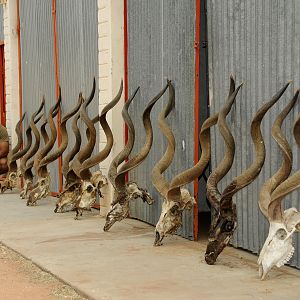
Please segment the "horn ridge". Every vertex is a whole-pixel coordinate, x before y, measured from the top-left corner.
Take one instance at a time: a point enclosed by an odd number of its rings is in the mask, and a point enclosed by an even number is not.
[[[66,127],[67,121],[74,115],[79,111],[80,107],[82,104],[82,99],[80,96],[75,107],[68,113],[63,117],[61,123],[60,123],[62,139],[61,140],[60,146],[52,153],[50,153],[41,160],[40,165],[41,168],[44,167],[55,160],[59,157],[60,157],[67,147],[68,143],[68,135]]]
[[[168,102],[166,106],[159,115],[158,120],[158,124],[160,129],[168,142],[167,148],[164,153],[162,157],[155,165],[152,170],[152,174],[151,175],[153,184],[162,197],[166,198],[167,192],[169,187],[169,183],[167,181],[162,175],[165,170],[169,167],[173,159],[175,152],[175,137],[166,120],[167,117],[173,108],[175,104],[175,92],[174,87],[168,79],[169,94],[169,98]]]
[[[153,132],[150,115],[153,107],[156,103],[164,94],[168,88],[168,84],[166,84],[166,86],[149,102],[143,112],[142,117],[144,127],[146,135],[146,139],[144,144],[140,151],[132,158],[127,162],[121,166],[120,170],[118,175],[124,174],[136,167],[144,161],[148,154],[151,148],[153,140]]]
[[[282,221],[282,209],[281,204],[284,198],[290,193],[296,189],[300,187],[300,170],[299,170],[278,185],[271,195],[271,200],[268,207],[268,216],[269,220],[277,221]],[[299,116],[294,125],[293,131],[294,137],[298,146],[300,145],[300,136],[298,131],[300,127],[300,116]],[[292,167],[292,161],[286,160],[286,168],[288,169]],[[298,89],[294,97],[297,99],[299,95],[299,91]],[[284,176],[287,172],[285,171]]]
[[[36,119],[38,115],[42,110],[45,104],[45,100],[43,96],[42,101],[37,111],[32,114],[29,125],[34,135],[35,139],[33,146],[31,146],[29,150],[22,158],[20,162],[20,168],[23,175],[26,178],[25,172],[27,168],[27,163],[30,158],[33,157],[38,150],[40,143],[40,134],[38,129],[36,125],[35,124],[40,120],[41,116]]]
[[[255,159],[248,169],[247,169],[241,174],[233,179],[231,183],[226,187],[222,194],[221,205],[221,212],[226,210],[232,203],[232,199],[233,195],[243,188],[250,184],[259,174],[264,163],[265,159],[265,146],[263,138],[260,127],[263,118],[268,111],[281,97],[284,92],[288,87],[289,83],[287,83],[284,87],[273,96],[272,99],[262,106],[258,111],[254,117],[251,124],[251,137],[254,145],[255,151]]]
[[[49,140],[44,147],[40,149],[36,156],[34,160],[34,167],[36,172],[39,176],[44,177],[46,176],[47,170],[44,166],[40,166],[40,163],[43,158],[50,152],[53,147],[55,143],[57,136],[57,132],[55,124],[53,118],[58,114],[61,102],[61,97],[59,94],[59,98],[57,102],[50,109],[48,113],[47,121],[49,125],[50,129],[50,135]]]
[[[95,117],[94,120],[99,120],[102,127],[106,136],[107,141],[105,147],[97,154],[89,158],[83,162],[80,172],[80,177],[85,178],[90,178],[92,175],[88,168],[90,168],[103,161],[109,155],[112,148],[114,139],[113,138],[113,134],[109,125],[106,119],[106,114],[118,103],[121,98],[122,93],[123,89],[123,81],[122,79],[121,84],[118,93],[115,98],[104,107],[99,117]]]
[[[71,170],[70,167],[70,163],[79,151],[81,146],[82,139],[81,138],[81,134],[78,126],[77,123],[80,117],[80,112],[78,112],[73,119],[72,124],[72,130],[75,136],[75,143],[72,149],[67,154],[64,158],[63,161],[62,171],[65,178],[66,180],[68,177],[67,173]]]
[[[134,144],[135,136],[135,130],[130,116],[128,112],[128,109],[131,103],[135,97],[140,88],[141,87],[138,87],[124,104],[122,111],[122,117],[128,129],[128,137],[127,142],[125,146],[122,151],[120,151],[117,155],[112,161],[110,165],[108,173],[108,177],[115,190],[117,190],[120,188],[123,188],[123,184],[122,186],[116,184],[115,180],[118,174],[117,169],[120,164],[127,158],[132,150]]]
[[[231,167],[233,162],[235,150],[235,143],[232,135],[226,122],[226,117],[230,111],[232,106],[235,101],[238,92],[242,85],[241,83],[232,93],[233,88],[230,88],[231,95],[230,93],[225,104],[219,113],[217,124],[222,137],[225,143],[225,154],[223,159],[219,165],[214,169],[208,178],[207,183],[207,193],[208,199],[212,206],[218,211],[219,206],[221,198],[221,194],[218,189],[217,185],[222,178],[227,174]]]

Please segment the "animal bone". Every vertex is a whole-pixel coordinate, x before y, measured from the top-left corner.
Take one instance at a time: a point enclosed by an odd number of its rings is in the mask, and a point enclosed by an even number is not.
[[[61,156],[67,147],[68,145],[68,135],[66,125],[68,120],[76,114],[79,110],[82,104],[83,100],[83,99],[80,95],[76,106],[68,113],[63,117],[60,126],[61,127],[62,139],[60,144],[58,148],[52,153],[50,153],[42,159],[41,160],[39,164],[39,169],[40,174],[44,174],[47,170],[47,165],[55,160]],[[40,189],[40,196],[34,200],[36,201],[39,199],[47,196],[45,192],[44,194],[41,188]],[[48,190],[49,190],[50,184],[50,179],[49,182],[47,181],[48,186]],[[39,193],[35,191],[35,195],[39,195]]]
[[[107,185],[107,180],[105,176],[99,171],[91,173],[89,169],[100,163],[107,158],[111,151],[114,141],[112,132],[110,127],[107,122],[106,117],[107,113],[120,101],[123,89],[123,80],[121,83],[118,93],[114,99],[107,105],[103,109],[98,119],[99,119],[100,124],[103,129],[106,136],[107,141],[105,147],[97,154],[83,161],[79,165],[78,163],[74,165],[73,169],[77,176],[81,178],[82,182],[81,187],[81,196],[76,202],[75,207],[76,215],[75,219],[78,219],[78,214],[82,215],[82,210],[90,210],[92,206],[96,201],[97,192],[102,198],[101,189],[103,186]],[[88,127],[87,136],[91,135],[93,132],[93,122],[88,118],[86,113],[82,113],[82,118]]]
[[[133,124],[127,111],[130,104],[138,90],[136,90],[132,97],[127,102],[127,106],[125,105],[122,113],[124,120],[128,127],[129,131],[129,135],[128,142],[124,149],[119,153],[112,163],[109,170],[109,178],[114,188],[114,198],[111,205],[111,208],[107,215],[104,231],[108,231],[116,221],[120,221],[129,216],[129,202],[135,199],[140,198],[150,206],[154,201],[148,192],[144,189],[138,186],[138,184],[134,182],[125,183],[125,175],[131,170],[135,168],[143,162],[147,156],[151,148],[153,140],[153,134],[150,116],[152,108],[155,104],[162,96],[168,88],[168,83],[157,96],[155,96],[149,103],[145,109],[142,117],[146,135],[145,143],[139,153],[122,165],[119,171],[117,173],[117,168],[129,155],[133,147],[135,137]]]
[[[281,166],[277,172],[264,184],[260,192],[260,196],[259,205],[262,212],[268,220],[270,225],[269,229],[269,233],[267,238],[260,253],[258,261],[259,267],[259,275],[262,280],[265,279],[269,271],[275,266],[280,267],[287,263],[292,257],[294,252],[293,241],[293,233],[300,230],[300,214],[295,207],[282,211],[282,202],[287,195],[300,186],[299,178],[300,170],[289,177],[292,167],[292,151],[281,129],[282,122],[288,113],[295,104],[299,95],[299,89],[289,104],[277,118],[272,128],[272,136],[278,144],[281,150],[283,157],[283,161]],[[294,137],[299,148],[300,146],[300,116],[294,126]]]
[[[228,113],[230,109],[223,108],[223,112],[220,112],[218,122],[220,131],[226,144],[226,153],[223,160],[210,175],[207,184],[207,196],[214,210],[213,218],[209,234],[208,244],[206,250],[205,259],[208,264],[214,264],[219,255],[227,245],[232,237],[237,225],[236,205],[231,201],[234,194],[251,183],[259,174],[264,163],[265,157],[265,148],[263,139],[260,128],[260,125],[264,116],[267,112],[279,99],[290,83],[288,83],[268,102],[257,112],[251,124],[251,135],[255,149],[256,157],[253,163],[240,175],[234,178],[230,184],[225,189],[221,195],[217,187],[218,182],[227,174],[232,165],[234,154],[234,141],[228,127],[225,122],[225,117]],[[233,94],[237,92],[237,88]]]
[[[162,112],[159,118],[159,123],[162,130],[168,139],[168,147],[162,159],[157,163],[152,172],[152,180],[154,185],[158,190],[164,199],[162,206],[162,211],[158,222],[155,229],[155,237],[154,246],[158,246],[162,245],[162,241],[167,234],[174,234],[182,224],[182,214],[184,210],[192,208],[195,203],[195,199],[192,197],[187,189],[183,188],[183,186],[191,182],[203,173],[210,159],[210,127],[216,124],[218,119],[218,114],[207,119],[203,124],[200,133],[200,142],[202,150],[201,156],[198,162],[192,167],[178,174],[171,180],[170,184],[165,181],[161,174],[167,169],[171,162],[174,155],[175,140],[172,133],[165,122],[166,113]]]
[[[76,158],[72,163],[71,166],[69,164],[80,148],[81,140],[80,132],[77,123],[79,116],[73,121],[72,128],[76,138],[76,142],[74,147],[67,156],[63,169],[66,180],[66,184],[62,193],[61,193],[57,202],[55,212],[64,212],[70,210],[76,210],[76,220],[80,214],[81,216],[83,210],[90,210],[96,199],[96,195],[99,194],[102,198],[101,189],[102,187],[107,184],[107,178],[99,171],[92,173],[88,170],[103,161],[109,154],[113,145],[113,137],[112,132],[106,120],[106,115],[119,101],[121,97],[123,88],[123,80],[121,83],[119,91],[117,95],[108,105],[104,107],[100,115],[91,120],[86,112],[86,108],[92,99],[95,91],[95,80],[94,78],[93,92],[82,108],[80,114],[82,119],[87,126],[87,131],[86,131],[88,142],[86,147],[80,150]],[[91,156],[96,139],[96,132],[94,124],[99,121],[103,129],[107,139],[106,146],[98,154]]]
[[[29,161],[30,158],[33,157],[38,150],[40,143],[40,134],[35,124],[40,120],[42,116],[38,117],[38,115],[42,110],[45,104],[45,100],[43,97],[43,99],[40,106],[36,112],[35,111],[31,117],[29,127],[31,130],[27,131],[26,129],[27,143],[25,147],[24,148],[29,149],[21,159],[20,164],[20,171],[25,181],[25,183],[23,189],[20,194],[20,197],[23,199],[27,197],[27,194],[29,190],[32,186],[33,180],[33,175],[31,169],[33,165],[33,161]],[[31,129],[35,138],[35,142],[33,146],[32,145]],[[28,132],[29,135],[27,135]]]

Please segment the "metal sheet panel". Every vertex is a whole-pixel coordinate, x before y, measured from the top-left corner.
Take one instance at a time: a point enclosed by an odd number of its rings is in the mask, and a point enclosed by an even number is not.
[[[85,1],[81,0],[77,1],[67,0],[57,0],[56,4],[57,14],[58,56],[59,54],[59,75],[62,92],[63,104],[63,113],[70,111],[77,103],[79,92],[82,92],[84,97],[87,98],[91,91],[94,76],[97,83],[98,73],[98,53],[97,0]],[[96,91],[93,101],[89,106],[90,117],[96,116],[99,112],[98,89],[98,85]],[[71,129],[71,125],[72,121],[70,120],[68,125],[69,139],[69,144],[65,154],[73,147],[75,139]],[[85,143],[85,130],[86,126],[79,121],[83,138],[83,143]],[[98,151],[99,140],[97,140],[94,154]],[[99,137],[98,123],[97,125],[97,132]]]
[[[28,118],[38,107],[44,94],[46,101],[46,113],[49,109],[56,101],[55,90],[54,44],[52,25],[52,12],[51,1],[29,0],[31,1],[20,1],[20,26],[21,48],[22,82],[23,106],[23,112],[27,112],[26,127],[28,123]],[[51,191],[58,191],[58,164],[56,160],[49,167],[51,174]]]
[[[176,1],[167,0],[163,1],[155,0],[148,1],[128,0],[128,41],[129,45],[128,56],[129,65],[128,69],[129,83],[129,95],[139,85],[141,88],[137,98],[132,104],[130,111],[136,130],[136,141],[132,154],[136,153],[144,143],[145,135],[141,119],[142,112],[146,105],[161,89],[166,83],[167,78],[172,80],[176,91],[176,103],[175,108],[169,116],[168,121],[176,137],[176,152],[173,162],[164,175],[169,180],[176,174],[192,166],[194,154],[194,70],[195,63],[194,59],[195,1],[186,1],[182,0]],[[153,145],[149,155],[142,165],[130,172],[130,180],[136,180],[141,187],[146,187],[156,202],[151,206],[144,204],[140,199],[131,204],[131,216],[135,217],[151,224],[157,223],[161,210],[161,199],[151,182],[151,172],[154,165],[162,156],[166,148],[166,141],[157,125],[158,114],[166,104],[167,95],[157,103],[152,112],[152,121],[154,133]],[[179,232],[182,236],[193,239],[193,211],[184,213],[183,225]],[[189,190],[193,195],[193,185],[188,185]]]
[[[3,9],[3,5],[0,5],[0,41],[4,41],[4,22]]]
[[[268,233],[268,224],[260,212],[258,205],[259,190],[261,186],[279,167],[282,160],[278,147],[271,137],[270,132],[273,121],[286,104],[300,84],[300,31],[298,30],[300,22],[300,2],[295,0],[288,1],[274,0],[257,1],[251,0],[247,1],[235,0],[224,1],[220,0],[207,1],[208,17],[209,77],[211,114],[219,110],[226,98],[229,86],[229,75],[234,74],[238,83],[244,81],[245,83],[230,114],[227,119],[236,140],[236,155],[232,169],[226,177],[220,184],[220,190],[224,188],[235,175],[239,174],[249,166],[253,160],[253,148],[249,132],[251,120],[258,108],[280,89],[286,81],[292,78],[293,82],[281,100],[266,115],[261,126],[267,150],[265,164],[259,177],[249,186],[238,193],[235,197],[238,213],[238,226],[233,242],[234,246],[244,248],[258,254]],[[299,112],[298,104],[286,119],[283,126],[288,140],[292,146],[294,155],[293,169],[292,173],[299,169],[299,150],[293,140],[292,125]],[[221,160],[223,153],[223,143],[218,133],[214,128],[212,134],[212,162],[213,168]],[[300,209],[299,192],[297,190],[285,199],[285,207],[295,206]],[[300,238],[295,239],[296,253],[291,261],[291,265],[300,267]]]

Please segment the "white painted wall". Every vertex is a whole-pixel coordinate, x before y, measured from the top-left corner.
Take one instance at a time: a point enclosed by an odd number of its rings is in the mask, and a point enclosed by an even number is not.
[[[98,21],[99,47],[99,84],[100,90],[99,95],[100,111],[118,92],[121,80],[124,76],[124,11],[123,0],[98,0]],[[103,173],[107,175],[108,169],[113,157],[117,155],[124,147],[124,127],[121,115],[121,111],[124,103],[124,91],[121,99],[117,106],[107,115],[107,119],[112,129],[114,137],[114,145],[110,155],[100,166]],[[113,194],[113,189],[110,184],[103,192],[104,199],[101,200],[101,209],[100,214],[104,216],[108,212]],[[106,140],[103,130],[100,130],[100,150],[104,147]]]
[[[15,126],[19,119],[20,114],[19,109],[19,80],[18,57],[18,44],[17,21],[17,7],[16,0],[10,0],[5,4],[3,4],[4,30],[4,40],[5,44],[4,48],[5,62],[5,80],[6,102],[6,113],[7,127],[10,138],[11,143],[13,146],[16,142]]]

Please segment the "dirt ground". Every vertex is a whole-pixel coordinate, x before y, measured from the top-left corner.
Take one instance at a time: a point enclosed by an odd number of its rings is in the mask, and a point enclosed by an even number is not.
[[[0,293],[0,299],[5,300],[32,299],[37,300],[41,299],[46,300],[69,299],[84,300],[85,298],[76,293],[76,291],[69,286],[66,285],[50,274],[42,270],[30,261],[24,258],[20,255],[1,244],[0,245],[0,276],[1,280]]]

